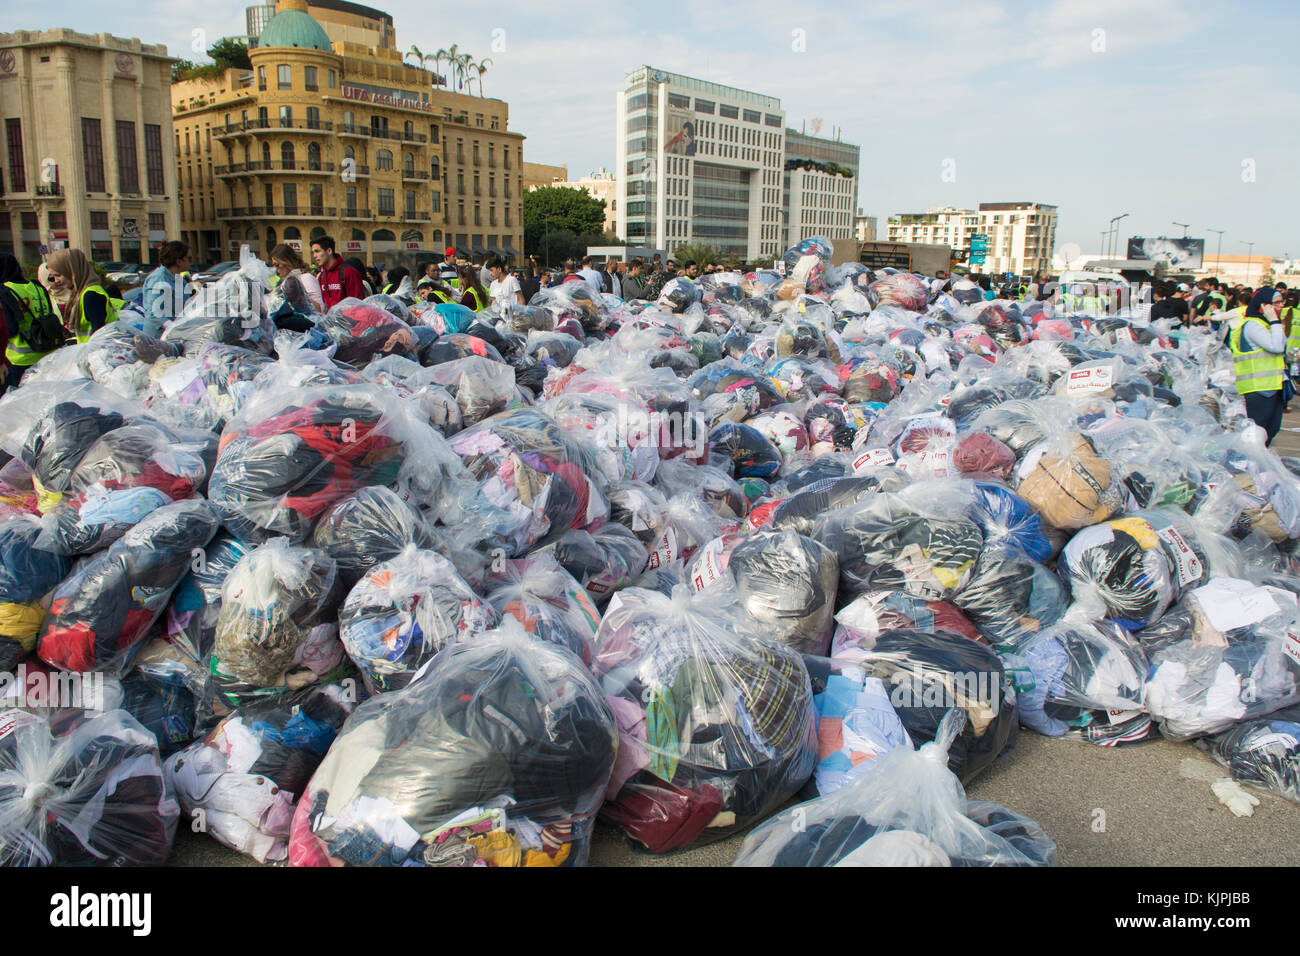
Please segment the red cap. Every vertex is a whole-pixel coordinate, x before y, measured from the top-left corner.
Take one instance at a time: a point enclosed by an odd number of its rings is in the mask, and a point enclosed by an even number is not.
[[[451,256],[456,254],[456,250],[453,248],[446,248],[445,251],[445,255]]]

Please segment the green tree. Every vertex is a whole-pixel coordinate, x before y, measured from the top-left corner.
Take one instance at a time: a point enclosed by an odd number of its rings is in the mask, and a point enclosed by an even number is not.
[[[189,78],[193,72],[198,67],[192,61],[186,60],[179,60],[172,64],[171,73],[171,82],[176,83]]]
[[[602,237],[605,202],[592,196],[587,190],[565,187],[541,187],[523,194],[524,240],[526,253],[545,254],[542,244],[543,236],[549,236],[553,240],[555,232],[567,231],[577,239],[581,237]],[[553,249],[548,256],[554,261]]]
[[[247,47],[243,42],[236,38],[227,37],[219,40],[207,49],[207,54],[222,71],[232,67],[251,71],[252,66]]]
[[[672,256],[679,268],[683,268],[686,262],[695,261],[701,268],[709,262],[718,262],[720,257],[719,253],[713,246],[703,243],[687,243],[676,247],[673,251]]]

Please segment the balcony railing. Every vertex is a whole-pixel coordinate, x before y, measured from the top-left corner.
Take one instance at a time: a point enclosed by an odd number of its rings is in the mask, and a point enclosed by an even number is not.
[[[420,221],[427,222],[431,220],[431,214],[427,212],[419,212],[411,210],[407,210],[405,214],[405,219],[412,221]]]
[[[339,124],[337,131],[340,135],[348,135],[380,139],[388,139],[402,142],[419,143],[423,144],[428,142],[427,135],[394,130],[373,128],[368,126],[353,124]]]
[[[342,212],[342,218],[347,219],[369,219],[373,218],[371,209],[365,208],[345,208]]]
[[[331,173],[335,171],[335,165],[331,163],[318,162],[314,163],[310,162],[287,163],[272,161],[254,161],[249,163],[233,164],[214,167],[214,175],[219,176],[228,176],[248,173],[271,172],[308,172]]]
[[[403,169],[403,179],[426,181],[430,179],[430,173],[411,169]]]
[[[41,184],[36,186],[34,191],[36,196],[48,196],[53,197],[61,195],[61,186],[57,183]]]
[[[253,119],[213,127],[214,136],[219,137],[274,130],[288,130],[318,132],[333,132],[334,126],[332,121],[307,120],[297,121],[274,119]]]

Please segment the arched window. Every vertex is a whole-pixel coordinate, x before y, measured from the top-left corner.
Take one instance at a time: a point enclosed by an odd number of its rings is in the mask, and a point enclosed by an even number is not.
[[[312,142],[308,147],[307,165],[309,170],[321,170],[321,156],[319,144]]]
[[[295,152],[293,143],[288,141],[283,141],[280,148],[282,169],[293,169],[295,165]]]
[[[312,229],[310,235],[310,239],[314,241],[315,240],[326,235],[327,233],[323,227],[317,226]]]
[[[300,239],[301,235],[299,227],[290,226],[285,228],[283,236],[284,239]]]
[[[411,152],[404,155],[404,175],[413,178],[415,171],[415,163],[414,156]]]
[[[268,250],[274,247],[277,243],[275,230],[272,228],[268,228],[267,233],[267,242]]]
[[[393,170],[393,155],[391,151],[386,149],[379,149],[376,153],[376,168],[380,170]]]
[[[397,236],[390,230],[384,229],[380,229],[375,231],[374,231],[371,237],[372,241],[395,241]]]
[[[351,232],[351,241],[364,241],[366,238],[365,234],[362,230],[353,228]]]

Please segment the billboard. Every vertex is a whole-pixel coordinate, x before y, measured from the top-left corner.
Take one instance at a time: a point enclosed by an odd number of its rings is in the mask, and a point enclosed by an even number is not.
[[[688,156],[696,156],[696,129],[693,114],[686,110],[668,109],[665,115],[665,133],[664,152],[669,155]]]
[[[1154,238],[1132,237],[1128,240],[1126,259],[1146,259],[1156,261],[1164,261],[1170,269],[1181,270],[1198,270],[1202,268],[1205,240],[1190,238]]]

